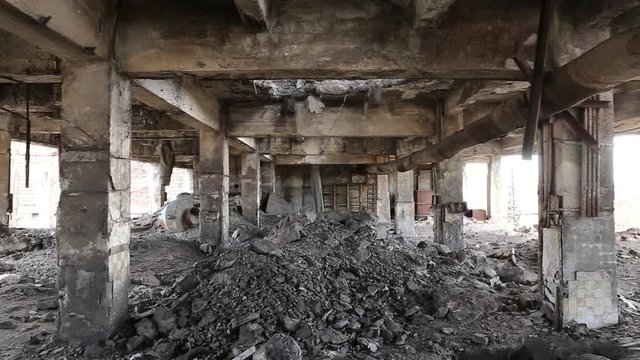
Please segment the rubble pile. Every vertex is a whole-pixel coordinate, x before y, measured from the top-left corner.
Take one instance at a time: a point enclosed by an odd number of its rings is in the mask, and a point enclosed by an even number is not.
[[[159,358],[169,359],[181,355],[190,358],[202,356],[212,359],[234,358],[275,359],[324,358],[362,358],[390,351],[411,354],[419,350],[434,353],[434,359],[448,359],[468,346],[482,346],[501,341],[496,335],[483,330],[488,316],[501,311],[520,311],[517,294],[523,289],[504,289],[505,295],[496,294],[499,275],[486,265],[487,259],[462,252],[456,253],[429,243],[417,247],[397,238],[377,240],[374,226],[376,219],[365,212],[350,216],[332,212],[315,216],[287,215],[263,238],[258,237],[236,242],[229,248],[196,264],[190,273],[178,279],[169,291],[146,310],[134,315],[131,323],[116,336],[115,343],[129,352],[141,351]],[[541,313],[534,314],[535,324],[527,318],[529,328],[547,328]],[[531,307],[536,300],[533,295],[524,306]]]
[[[4,255],[17,252],[24,252],[56,247],[55,246],[55,232],[51,229],[32,229],[14,228],[10,229],[5,226],[0,225],[0,255]]]

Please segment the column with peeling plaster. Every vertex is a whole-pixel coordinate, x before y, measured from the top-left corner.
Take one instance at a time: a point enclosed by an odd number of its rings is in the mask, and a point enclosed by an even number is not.
[[[451,250],[456,251],[464,249],[466,247],[463,236],[463,221],[464,217],[463,196],[463,174],[464,164],[460,159],[455,158],[438,163],[436,168],[436,185],[437,204],[434,204],[434,239],[436,243],[447,245]]]
[[[389,182],[389,175],[377,175],[376,206],[376,213],[378,218],[378,222],[376,225],[377,238],[379,239],[386,238],[390,227],[391,218],[390,209]]]
[[[12,115],[8,113],[2,112],[0,115],[0,224],[4,225],[8,225],[9,221],[9,214],[11,211],[10,177],[11,159],[11,137]]]
[[[256,152],[252,153],[243,153],[241,157],[241,198],[242,214],[244,219],[257,226],[259,225],[260,186],[260,157],[259,153]]]
[[[415,224],[415,213],[414,190],[414,171],[407,171],[405,172],[398,172],[394,173],[396,190],[395,213],[395,223],[396,233],[404,237],[413,237],[416,235]]]
[[[209,244],[214,248],[220,246],[225,248],[228,244],[229,204],[228,200],[229,188],[229,151],[228,140],[223,132],[217,133],[209,131],[200,131],[199,168],[200,220],[200,239],[203,244]]]
[[[118,75],[110,63],[91,63],[87,64],[68,64],[63,73],[62,97],[63,119],[61,130],[60,178],[61,191],[57,217],[57,230],[58,280],[60,300],[60,314],[57,329],[60,337],[74,343],[88,344],[105,339],[117,330],[128,316],[127,308],[129,279],[130,205],[130,184],[131,120],[130,83]]]
[[[589,148],[559,115],[552,122],[543,125],[541,147],[539,151],[541,176],[540,197],[540,244],[541,260],[540,265],[541,293],[545,310],[555,315],[554,319],[558,327],[567,325],[573,321],[586,324],[590,328],[599,328],[615,324],[619,322],[617,291],[616,260],[616,241],[613,208],[614,195],[613,172],[613,142],[614,128],[613,94],[609,92],[598,95],[594,100],[610,101],[609,107],[604,109],[569,109],[599,143],[597,150]]]

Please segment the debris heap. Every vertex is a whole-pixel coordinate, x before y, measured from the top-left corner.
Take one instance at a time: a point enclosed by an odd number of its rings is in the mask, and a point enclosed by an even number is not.
[[[472,323],[501,306],[488,284],[463,275],[464,254],[438,254],[435,249],[424,246],[420,249],[399,239],[376,240],[375,218],[365,212],[349,217],[334,212],[317,216],[290,215],[283,218],[266,237],[237,242],[220,254],[197,263],[192,272],[177,280],[169,292],[146,312],[134,316],[135,321],[122,331],[116,340],[130,351],[140,348],[159,358],[170,358],[184,353],[188,359],[201,354],[213,359],[240,358],[300,359],[303,353],[306,358],[363,357],[383,351],[389,346],[415,352],[407,343],[407,338],[417,337],[417,328],[425,336],[424,327],[439,334],[452,334],[454,329],[435,327],[439,320],[454,324]],[[468,336],[470,342],[485,346],[489,341],[489,336],[477,333]],[[449,354],[449,350],[432,342],[426,345],[438,353]]]

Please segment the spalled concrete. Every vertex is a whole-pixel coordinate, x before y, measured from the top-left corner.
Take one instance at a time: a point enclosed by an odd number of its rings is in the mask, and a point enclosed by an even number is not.
[[[126,318],[129,280],[130,198],[130,105],[130,83],[115,73],[114,67],[107,63],[75,64],[66,68],[62,90],[63,115],[64,119],[61,130],[60,177],[61,192],[57,222],[58,284],[60,293],[60,314],[57,329],[60,337],[74,343],[90,343],[104,339],[116,330]]]
[[[12,125],[12,116],[8,113],[0,113],[0,224],[8,225],[9,221],[8,212],[11,211],[10,194],[10,175],[11,153],[11,134],[10,130]]]
[[[395,218],[396,233],[404,237],[412,237],[416,235],[415,224],[415,214],[414,189],[414,171],[409,171],[405,172],[394,172],[396,189]]]
[[[243,153],[241,157],[241,198],[242,214],[245,219],[255,225],[259,225],[260,188],[260,155],[256,152],[254,153]]]
[[[451,250],[455,251],[464,249],[465,245],[463,235],[463,219],[464,215],[460,210],[456,210],[456,204],[461,204],[463,200],[463,172],[464,164],[460,159],[456,158],[439,163],[437,169],[436,194],[438,198],[438,202],[435,206],[434,217],[434,232],[435,242],[448,246]]]
[[[200,135],[199,186],[201,207],[200,212],[200,238],[202,243],[209,244],[214,247],[227,245],[229,220],[229,151],[228,140],[224,134],[207,131],[201,131]]]

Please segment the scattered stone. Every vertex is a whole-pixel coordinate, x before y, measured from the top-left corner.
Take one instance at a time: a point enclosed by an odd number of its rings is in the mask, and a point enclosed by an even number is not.
[[[296,331],[300,322],[299,320],[286,316],[282,316],[280,319],[281,324],[284,329],[285,330],[290,333],[291,333]]]
[[[152,340],[158,338],[158,332],[153,322],[147,318],[144,318],[135,323],[136,333],[139,335]]]
[[[357,340],[358,344],[365,349],[372,353],[374,353],[378,351],[380,347],[379,343],[370,339],[359,337]]]
[[[453,251],[447,245],[443,244],[436,244],[436,249],[439,255],[447,255],[451,253]]]
[[[0,272],[9,272],[14,270],[14,266],[13,265],[2,262],[0,262]]]
[[[4,321],[0,321],[0,329],[7,330],[15,329],[16,327],[16,325],[11,321],[8,320]]]
[[[276,334],[271,337],[265,345],[265,352],[267,360],[298,360],[302,359],[302,351],[300,347],[294,339],[284,334]]]
[[[489,341],[489,339],[487,335],[479,333],[476,333],[472,335],[471,340],[474,343],[479,345],[484,346],[488,345]]]
[[[45,322],[54,322],[56,320],[56,316],[53,312],[49,312],[43,317],[42,321]]]
[[[263,255],[267,255],[277,257],[283,256],[282,250],[278,248],[275,244],[268,240],[257,240],[252,243],[252,250],[259,254]]]
[[[145,340],[145,336],[134,336],[130,338],[129,338],[126,344],[127,352],[131,353],[132,352],[140,348],[143,344]]]
[[[155,287],[161,285],[160,281],[153,272],[145,272],[142,277],[141,282],[143,285]]]
[[[320,334],[320,338],[323,342],[336,345],[342,344],[346,342],[349,338],[345,335],[342,333],[334,329],[328,328],[323,330]]]
[[[169,334],[172,330],[176,328],[176,320],[174,315],[170,309],[165,307],[162,307],[155,310],[153,314],[153,320],[155,323],[159,332],[162,334]]]
[[[153,356],[158,360],[169,360],[174,358],[175,351],[176,347],[175,343],[171,341],[157,341],[154,345],[149,353]]]
[[[446,328],[442,328],[441,331],[443,334],[450,335],[454,333],[454,330],[451,328],[444,327]]]
[[[43,299],[39,300],[36,306],[37,310],[55,310],[59,308],[59,303],[57,299]]]
[[[110,351],[100,346],[99,343],[93,343],[84,350],[83,354],[85,358],[90,358],[94,359],[105,358],[110,352]]]

